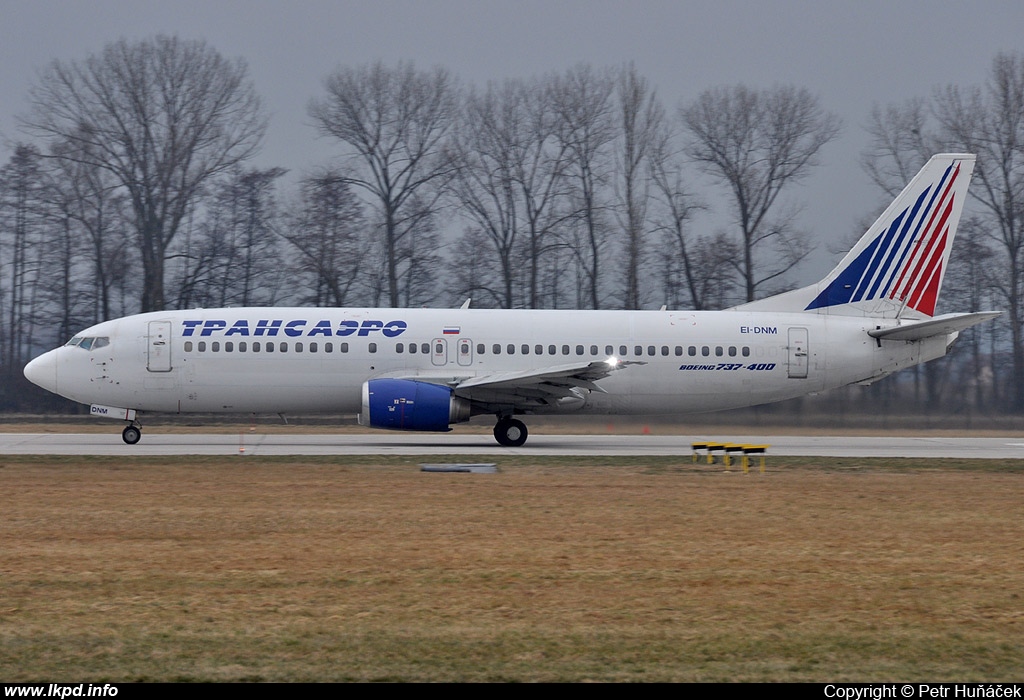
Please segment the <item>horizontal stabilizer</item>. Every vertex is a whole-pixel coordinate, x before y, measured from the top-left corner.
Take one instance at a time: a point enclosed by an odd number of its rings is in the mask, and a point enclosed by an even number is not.
[[[956,313],[944,315],[923,321],[914,322],[898,326],[869,330],[867,334],[878,339],[912,341],[939,335],[948,335],[965,329],[999,316],[1003,312],[995,311],[973,313]]]

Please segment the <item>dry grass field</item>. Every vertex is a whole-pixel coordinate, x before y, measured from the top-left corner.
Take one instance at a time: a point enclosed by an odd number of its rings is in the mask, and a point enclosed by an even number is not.
[[[502,460],[497,474],[422,474],[415,459],[383,458],[98,458],[0,457],[0,680],[9,681],[400,681],[1006,681],[1024,678],[1024,463],[971,462],[943,463],[773,458],[765,475],[661,458],[578,460],[543,458]]]

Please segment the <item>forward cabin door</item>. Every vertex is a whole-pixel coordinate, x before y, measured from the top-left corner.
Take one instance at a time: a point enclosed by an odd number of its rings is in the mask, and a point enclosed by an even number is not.
[[[170,372],[172,368],[171,363],[171,321],[151,321],[148,325],[148,356],[147,369],[151,372]]]
[[[808,360],[809,356],[808,343],[808,328],[788,328],[788,378],[808,378]]]

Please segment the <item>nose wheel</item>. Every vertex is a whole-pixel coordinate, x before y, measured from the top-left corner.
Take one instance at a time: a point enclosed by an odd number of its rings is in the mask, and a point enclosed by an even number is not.
[[[122,431],[122,438],[125,443],[131,445],[137,444],[141,438],[141,431],[140,427],[133,425],[129,425]]]
[[[494,428],[493,434],[496,440],[500,445],[508,447],[517,447],[521,446],[526,442],[528,435],[528,431],[526,425],[522,422],[516,419],[506,417],[499,420]]]

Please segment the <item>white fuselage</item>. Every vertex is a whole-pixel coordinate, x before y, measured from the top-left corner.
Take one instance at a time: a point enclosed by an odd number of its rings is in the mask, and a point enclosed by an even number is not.
[[[364,381],[396,376],[452,386],[468,378],[614,358],[629,364],[597,382],[598,390],[581,390],[578,399],[516,411],[531,413],[574,411],[586,413],[663,414],[706,411],[761,404],[869,380],[943,355],[956,333],[913,341],[877,340],[866,334],[880,323],[878,319],[801,312],[565,311],[446,309],[358,309],[243,308],[154,312],[97,324],[75,337],[106,340],[56,348],[32,363],[33,381],[77,402],[156,412],[359,412]]]

